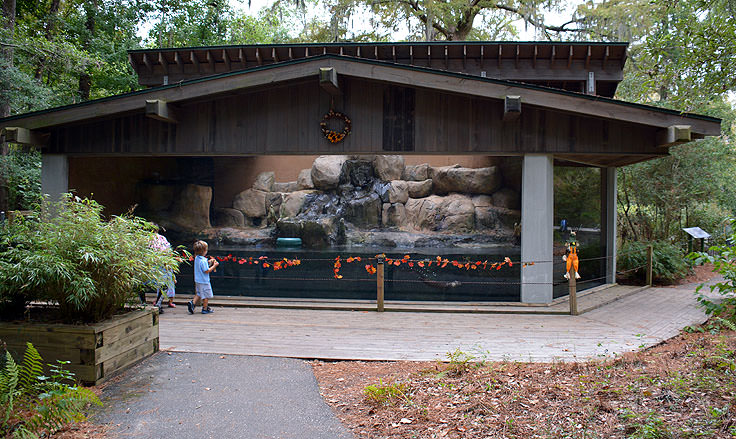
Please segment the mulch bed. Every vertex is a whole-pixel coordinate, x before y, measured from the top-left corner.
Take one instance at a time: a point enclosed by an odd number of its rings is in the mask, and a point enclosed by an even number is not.
[[[467,355],[456,352],[450,362],[313,362],[313,369],[324,398],[341,420],[359,438],[599,438],[686,438],[691,437],[736,438],[736,332],[717,322],[707,324],[694,332],[686,333],[644,351],[629,353],[614,359],[577,363],[559,363],[477,362]],[[713,277],[712,266],[696,267],[693,274],[672,287],[707,281]]]

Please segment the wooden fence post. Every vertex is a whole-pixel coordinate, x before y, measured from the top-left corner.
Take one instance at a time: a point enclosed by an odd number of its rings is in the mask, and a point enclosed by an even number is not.
[[[646,261],[646,285],[652,286],[653,282],[653,249],[652,245],[647,246]]]
[[[377,259],[377,312],[384,312],[384,258],[381,254]]]
[[[568,282],[569,286],[569,297],[570,315],[578,315],[578,310],[576,292],[576,270],[572,265],[569,272],[569,278]]]

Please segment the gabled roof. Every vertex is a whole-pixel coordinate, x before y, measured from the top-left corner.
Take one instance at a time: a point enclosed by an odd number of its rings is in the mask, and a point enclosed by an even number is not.
[[[137,73],[140,85],[153,86],[275,63],[324,55],[339,55],[430,68],[493,78],[527,82],[580,92],[592,72],[596,86],[596,94],[610,97],[614,95],[618,83],[623,77],[623,69],[627,56],[628,43],[530,41],[526,42],[492,41],[438,41],[432,42],[317,43],[242,45],[129,50],[129,62]]]
[[[220,95],[285,82],[317,76],[320,67],[333,67],[338,74],[452,93],[498,99],[503,99],[508,95],[520,95],[523,105],[532,105],[560,111],[663,128],[675,125],[690,125],[695,137],[720,135],[720,119],[707,116],[676,111],[601,97],[509,81],[374,60],[329,54],[315,57],[288,61],[176,83],[76,104],[23,114],[0,119],[0,127],[16,126],[31,129],[40,129],[125,113],[143,111],[146,100],[159,99],[174,104],[191,100],[214,98]]]

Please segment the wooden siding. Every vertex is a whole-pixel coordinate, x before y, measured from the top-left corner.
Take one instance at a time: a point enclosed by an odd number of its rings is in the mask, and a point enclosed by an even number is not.
[[[384,92],[389,85],[381,82],[342,76],[341,81],[342,96],[333,98],[321,89],[315,80],[188,103],[178,108],[179,124],[172,124],[145,117],[143,112],[71,126],[52,128],[47,152],[86,155],[225,155],[383,153]],[[440,92],[417,87],[414,128],[414,149],[403,154],[491,154],[510,155],[528,153],[544,153],[584,155],[640,155],[649,157],[666,154],[666,149],[656,147],[654,127],[579,115],[522,104],[521,118],[513,122],[503,122],[503,100]],[[352,119],[352,132],[342,143],[330,144],[322,135],[318,124],[331,105]]]

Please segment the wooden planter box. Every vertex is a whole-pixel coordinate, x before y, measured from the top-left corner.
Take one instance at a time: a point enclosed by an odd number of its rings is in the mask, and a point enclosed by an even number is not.
[[[58,360],[71,361],[64,368],[74,373],[78,380],[87,385],[95,385],[151,355],[159,350],[159,317],[157,308],[148,307],[114,317],[105,321],[90,325],[82,325],[0,322],[0,339],[6,343],[8,351],[17,359],[21,358],[26,349],[26,342],[31,342],[43,358],[44,363],[54,363]]]

